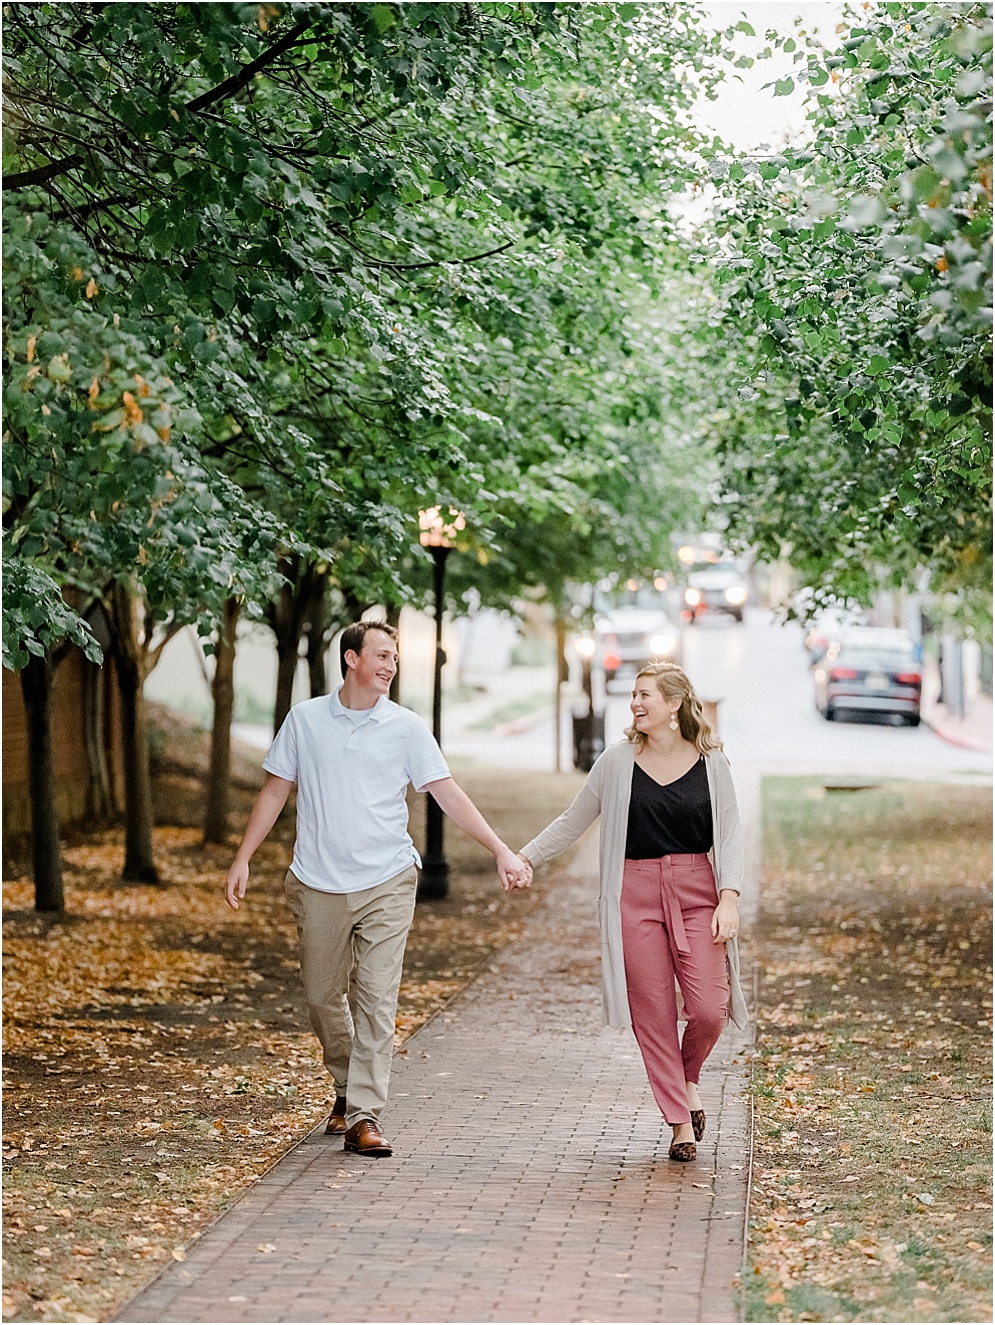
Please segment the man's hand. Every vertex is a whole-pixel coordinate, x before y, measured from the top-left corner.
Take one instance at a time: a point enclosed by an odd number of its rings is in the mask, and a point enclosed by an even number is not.
[[[713,914],[711,922],[711,931],[714,944],[723,943],[738,936],[739,921],[737,895],[734,890],[724,889],[720,894],[720,900]]]
[[[249,862],[236,857],[228,873],[225,891],[225,898],[229,906],[234,910],[238,911],[240,900],[244,898],[249,876]]]
[[[531,865],[513,852],[506,845],[502,844],[495,854],[495,858],[499,877],[505,891],[511,891],[519,889],[527,889],[531,883],[532,874]]]

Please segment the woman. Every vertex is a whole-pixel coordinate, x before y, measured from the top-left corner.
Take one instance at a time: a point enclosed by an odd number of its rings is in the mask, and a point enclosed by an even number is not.
[[[668,1157],[679,1162],[694,1160],[707,1123],[697,1089],[701,1067],[719,1037],[728,1015],[738,1027],[747,1025],[747,1010],[738,979],[738,896],[741,890],[744,860],[738,812],[729,764],[707,723],[686,673],[673,663],[649,663],[637,676],[631,706],[633,721],[625,740],[610,746],[598,760],[573,804],[519,853],[531,864],[544,863],[573,842],[601,815],[599,916],[601,921],[605,1019],[610,1025],[632,1026],[643,1057],[653,1094],[674,1135]],[[683,998],[684,1037],[679,1038],[676,981]]]

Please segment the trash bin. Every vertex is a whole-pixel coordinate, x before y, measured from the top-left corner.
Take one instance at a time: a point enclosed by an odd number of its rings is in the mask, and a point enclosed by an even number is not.
[[[602,753],[605,747],[605,712],[591,714],[586,711],[572,710],[573,745],[573,760],[575,768],[584,772],[589,772],[598,756]]]

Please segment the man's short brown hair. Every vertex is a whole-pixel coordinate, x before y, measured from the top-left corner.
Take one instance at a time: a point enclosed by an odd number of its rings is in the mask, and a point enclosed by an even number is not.
[[[350,624],[342,633],[339,643],[340,668],[343,679],[347,676],[347,666],[345,658],[346,651],[353,651],[358,654],[362,653],[367,633],[372,630],[380,631],[385,634],[396,643],[397,639],[397,632],[396,628],[383,621],[360,621]]]

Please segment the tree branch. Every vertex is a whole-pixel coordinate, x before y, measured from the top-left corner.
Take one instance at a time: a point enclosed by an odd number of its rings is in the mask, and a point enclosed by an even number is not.
[[[295,43],[299,37],[310,25],[310,20],[303,20],[265,52],[222,83],[186,104],[185,110],[196,113],[240,90],[248,84],[255,75]]]
[[[310,25],[310,20],[303,20],[297,24],[281,39],[234,75],[185,105],[185,111],[196,113],[230,96],[250,83],[254,76],[293,45]],[[41,184],[66,173],[83,163],[83,158],[76,154],[30,170],[5,174],[3,178],[3,189],[14,190]]]
[[[4,190],[18,189],[44,183],[82,164],[82,157],[77,154],[52,162],[45,166],[26,171],[4,174],[2,185]]]

